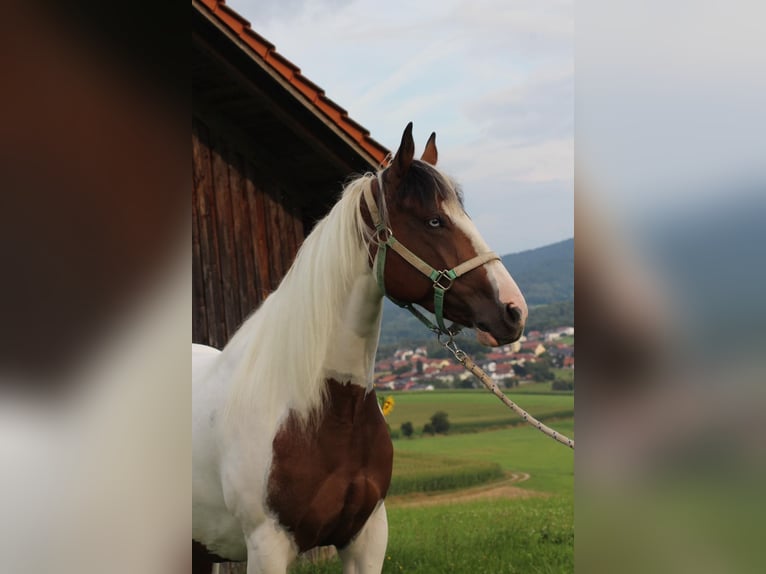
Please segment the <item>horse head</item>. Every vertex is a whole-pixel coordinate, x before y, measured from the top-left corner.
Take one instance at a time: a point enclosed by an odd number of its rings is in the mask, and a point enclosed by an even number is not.
[[[461,191],[455,182],[435,167],[438,156],[435,133],[431,135],[420,159],[414,159],[414,146],[411,122],[404,131],[400,146],[389,166],[381,172],[372,187],[373,200],[368,200],[368,209],[373,212],[372,220],[380,219],[373,246],[384,244],[391,246],[379,275],[386,295],[400,304],[417,304],[436,314],[463,326],[477,328],[479,341],[492,347],[513,342],[521,336],[528,313],[526,302],[517,285],[496,255],[491,250],[465,211]],[[441,295],[434,296],[441,289]]]

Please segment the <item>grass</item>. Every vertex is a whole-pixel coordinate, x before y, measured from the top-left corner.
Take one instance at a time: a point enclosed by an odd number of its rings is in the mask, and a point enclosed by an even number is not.
[[[511,390],[503,390],[508,394],[543,394],[566,395],[572,395],[572,391],[553,391],[551,388],[551,384],[550,380],[545,382],[538,382],[528,383],[515,387]]]
[[[389,542],[383,573],[434,574],[457,573],[484,574],[571,573],[574,567],[573,550],[574,532],[571,495],[519,500],[485,500],[452,505],[415,508],[388,508],[389,528]],[[340,561],[336,558],[319,564],[300,564],[290,570],[291,574],[315,574],[336,573],[341,571]]]
[[[569,369],[559,368],[553,368],[552,370],[556,378],[562,380],[569,382],[574,382],[574,369],[568,368]]]
[[[526,424],[519,418],[514,418],[510,419],[506,417],[498,419],[485,419],[467,422],[462,422],[451,424],[449,434],[473,433],[504,428],[511,426],[523,426]],[[564,410],[547,413],[538,414],[536,418],[541,422],[557,421],[562,419],[569,418],[574,414],[574,410]]]
[[[462,460],[498,463],[504,471],[525,472],[531,474],[531,478],[517,486],[546,492],[571,494],[573,486],[574,456],[570,449],[546,436],[536,429],[528,425],[478,433],[429,437],[416,440],[395,440],[395,451],[429,456],[458,457]],[[574,438],[574,423],[572,419],[557,421],[552,427],[570,438]]]
[[[386,419],[392,429],[398,430],[403,422],[411,421],[417,433],[421,431],[423,426],[435,412],[440,410],[448,413],[450,423],[455,427],[452,431],[460,431],[462,424],[465,431],[490,426],[506,426],[521,420],[516,414],[509,410],[495,397],[485,390],[455,391],[409,392],[390,393],[396,401],[395,408]],[[573,413],[574,398],[572,393],[554,393],[548,392],[537,394],[527,391],[523,393],[508,390],[507,395],[515,402],[514,395],[523,395],[523,399],[518,399],[521,407],[537,417],[554,415],[571,417]],[[550,390],[549,382],[546,389]]]
[[[571,572],[573,568],[573,522],[571,512],[571,501],[563,497],[550,499],[508,500],[486,500],[455,505],[419,508],[392,508],[389,513],[392,535],[384,572],[441,573],[451,572],[486,573]]]
[[[419,492],[430,492],[466,488],[502,478],[504,473],[500,465],[494,462],[474,460],[464,460],[396,450],[394,458],[393,475],[392,481],[389,491],[389,495],[395,495]]]

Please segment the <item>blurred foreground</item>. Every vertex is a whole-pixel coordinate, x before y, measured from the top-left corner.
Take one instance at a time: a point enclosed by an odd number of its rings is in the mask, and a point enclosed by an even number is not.
[[[766,92],[763,38],[753,25],[757,3],[609,3],[587,0],[577,5],[577,57],[576,324],[578,336],[576,495],[576,570],[591,573],[656,573],[761,572],[764,564],[761,518],[766,510],[763,487],[766,476],[766,433],[762,427],[766,402],[765,256],[766,186],[764,99]]]
[[[0,204],[0,257],[3,278],[0,289],[0,571],[10,574],[167,573],[188,571],[190,520],[189,354],[191,289],[188,220],[188,101],[185,71],[173,54],[180,55],[180,33],[161,8],[105,3],[4,2],[0,39],[3,79],[0,110],[0,168],[3,184]]]

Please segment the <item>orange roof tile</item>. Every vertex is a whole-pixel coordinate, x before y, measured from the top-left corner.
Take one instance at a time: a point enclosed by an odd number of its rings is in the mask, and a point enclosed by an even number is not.
[[[260,58],[301,93],[308,103],[328,118],[376,161],[380,164],[384,163],[390,151],[371,137],[369,131],[347,116],[347,111],[325,96],[325,91],[302,75],[298,67],[276,51],[274,46],[251,28],[250,22],[226,5],[224,0],[198,0],[207,10],[257,54]]]

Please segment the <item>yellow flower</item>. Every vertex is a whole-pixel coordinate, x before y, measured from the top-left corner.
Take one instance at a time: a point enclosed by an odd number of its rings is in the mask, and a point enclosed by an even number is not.
[[[395,406],[395,402],[393,396],[389,396],[385,398],[382,407],[382,411],[384,416],[388,416]]]

